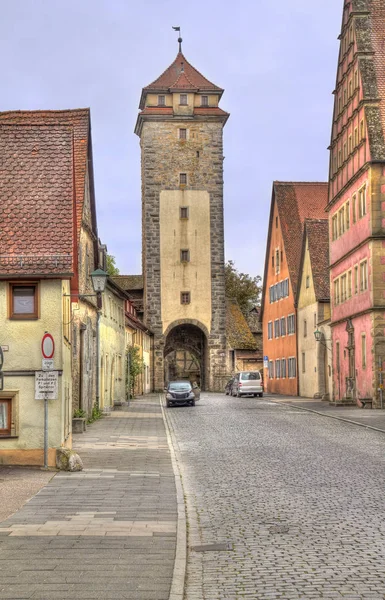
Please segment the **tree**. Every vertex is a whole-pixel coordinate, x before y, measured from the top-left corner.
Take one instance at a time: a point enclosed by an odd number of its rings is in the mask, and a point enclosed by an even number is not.
[[[143,371],[144,367],[144,362],[140,355],[140,350],[138,346],[128,345],[126,351],[128,366],[126,380],[126,384],[127,394],[129,398],[134,398],[135,389],[137,378]]]
[[[247,274],[238,271],[233,260],[228,260],[225,266],[225,288],[227,297],[235,299],[245,316],[252,306],[259,304],[261,292],[262,288],[260,284],[261,280],[260,276],[253,277]]]
[[[115,257],[109,254],[107,254],[107,272],[109,276],[112,276],[119,275],[120,271],[119,270],[116,266],[115,261],[116,261]]]

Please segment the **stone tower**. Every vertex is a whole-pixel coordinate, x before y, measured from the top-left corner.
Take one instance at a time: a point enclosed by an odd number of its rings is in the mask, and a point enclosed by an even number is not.
[[[142,184],[142,251],[144,290],[144,321],[154,334],[154,389],[163,389],[165,380],[188,377],[198,381],[203,389],[213,390],[221,386],[226,362],[223,199],[223,128],[229,116],[218,105],[224,90],[210,82],[185,59],[180,47],[179,52],[171,65],[152,83],[143,89],[135,132],[140,137]]]

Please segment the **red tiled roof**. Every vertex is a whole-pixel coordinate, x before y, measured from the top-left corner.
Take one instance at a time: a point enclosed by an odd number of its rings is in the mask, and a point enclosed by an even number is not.
[[[308,241],[309,251],[313,278],[316,300],[330,300],[329,260],[329,228],[327,219],[305,219],[305,229]]]
[[[80,233],[82,220],[86,179],[88,152],[90,141],[90,109],[76,109],[74,110],[12,111],[0,113],[0,124],[15,124],[49,126],[67,125],[71,127],[73,131],[74,159],[77,224],[78,241],[80,238]]]
[[[226,298],[226,330],[227,342],[230,347],[235,350],[245,349],[246,350],[253,350],[257,348],[256,342],[248,324],[237,302],[229,298]]]
[[[142,115],[151,114],[156,114],[163,115],[168,114],[173,115],[173,108],[171,107],[153,106],[155,107],[146,107],[138,114]]]
[[[11,119],[5,122],[0,118],[0,275],[64,274],[71,275],[73,271],[73,212],[74,200],[73,177],[73,132],[71,127],[25,123],[13,124]]]
[[[194,110],[194,114],[198,115],[211,116],[215,116],[219,115],[220,116],[224,116],[228,117],[229,113],[225,111],[218,107],[195,107]]]
[[[328,183],[298,182],[279,182],[275,181],[273,185],[273,196],[277,204],[278,211],[287,259],[290,276],[290,280],[294,295],[296,294],[303,237],[304,224],[305,218],[325,218],[326,214],[325,209],[328,199]]]
[[[111,277],[112,280],[119,285],[122,289],[126,291],[137,290],[143,290],[144,286],[143,277],[142,275],[116,275]]]
[[[143,93],[153,91],[166,92],[172,89],[173,91],[190,89],[196,91],[209,91],[223,93],[223,89],[215,85],[206,78],[187,61],[183,54],[180,51],[171,65],[154,81],[143,89]],[[140,109],[144,107],[144,98],[142,93]]]

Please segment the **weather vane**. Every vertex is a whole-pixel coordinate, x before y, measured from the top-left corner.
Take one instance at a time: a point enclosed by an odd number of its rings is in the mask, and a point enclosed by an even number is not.
[[[183,40],[182,39],[181,34],[181,30],[180,26],[172,26],[172,27],[174,30],[179,32],[178,43],[179,41],[179,51],[181,54],[182,50],[182,46],[181,45]]]

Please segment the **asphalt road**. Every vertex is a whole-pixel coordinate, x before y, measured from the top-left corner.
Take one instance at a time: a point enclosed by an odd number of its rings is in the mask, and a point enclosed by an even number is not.
[[[185,599],[190,600],[277,599],[316,599],[375,600],[385,598],[385,434],[271,402],[267,398],[230,398],[222,394],[204,394],[196,406],[165,409],[182,474],[188,517],[188,557]],[[195,547],[223,543],[223,549],[200,551]]]

